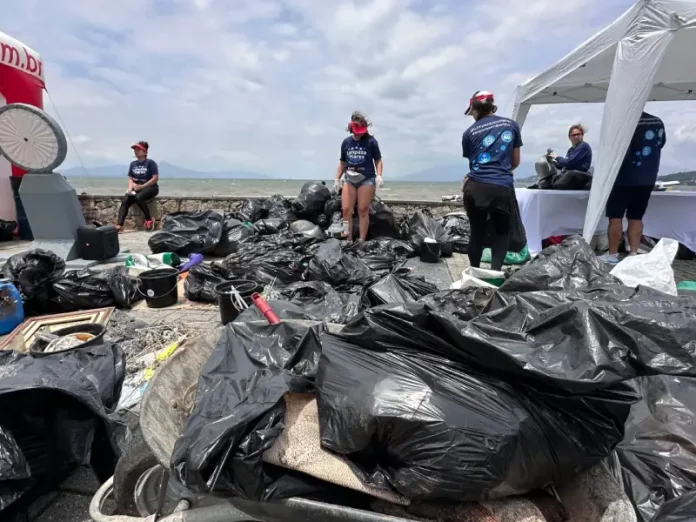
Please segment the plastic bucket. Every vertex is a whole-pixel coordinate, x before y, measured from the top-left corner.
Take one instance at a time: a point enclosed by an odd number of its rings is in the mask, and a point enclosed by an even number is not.
[[[88,323],[84,324],[76,325],[57,330],[51,333],[59,337],[72,336],[77,336],[79,340],[81,334],[86,335],[83,342],[70,348],[48,352],[44,352],[50,342],[43,339],[36,339],[30,347],[29,352],[34,356],[44,356],[71,351],[91,346],[102,344],[106,329],[105,325]]]
[[[143,272],[138,276],[139,284],[139,290],[145,298],[148,308],[162,308],[174,305],[178,300],[178,293],[179,271],[173,268],[161,268]]]
[[[254,293],[259,293],[263,291],[263,286],[254,281],[250,280],[234,280],[221,283],[215,286],[215,290],[218,296],[218,300],[222,325],[225,325],[235,320],[243,310],[238,308],[238,306],[232,299],[232,289],[234,288],[240,295],[243,301],[249,306],[252,304],[251,297]]]
[[[442,249],[442,245],[435,241],[429,241],[426,238],[421,244],[420,260],[425,263],[438,263],[441,255]]]

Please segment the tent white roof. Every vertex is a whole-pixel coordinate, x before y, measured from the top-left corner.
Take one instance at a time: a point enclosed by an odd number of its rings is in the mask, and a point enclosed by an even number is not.
[[[650,101],[696,100],[696,0],[640,0],[613,23],[592,37],[540,75],[518,86],[512,117],[522,126],[532,105],[564,103],[606,103],[601,126],[599,151],[595,151],[594,178],[586,215],[583,235],[588,241],[592,237],[600,220],[604,207],[645,104]]]

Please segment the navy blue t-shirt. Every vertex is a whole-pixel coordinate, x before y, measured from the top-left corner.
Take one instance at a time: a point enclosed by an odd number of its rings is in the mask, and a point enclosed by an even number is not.
[[[651,186],[655,184],[658,176],[662,149],[666,142],[666,134],[664,124],[660,118],[643,112],[641,116],[627,153],[617,176],[615,186]]]
[[[367,177],[376,177],[375,166],[375,161],[380,160],[382,156],[379,147],[377,140],[371,136],[365,137],[359,140],[355,140],[351,135],[341,143],[341,152],[340,161],[345,163],[348,168],[353,169]]]
[[[510,188],[514,188],[512,169],[512,163],[513,149],[523,146],[519,125],[510,119],[494,115],[490,115],[482,118],[472,124],[464,133],[462,139],[463,157],[468,158],[470,171],[468,177],[478,182],[505,186]]]
[[[139,185],[146,183],[151,180],[154,176],[158,174],[158,167],[155,161],[146,158],[144,161],[133,161],[130,165],[128,173],[129,177],[133,178],[134,182]]]
[[[569,149],[565,157],[557,157],[555,161],[557,166],[564,170],[573,170],[583,172],[588,172],[590,168],[592,160],[592,151],[590,145],[584,141]]]

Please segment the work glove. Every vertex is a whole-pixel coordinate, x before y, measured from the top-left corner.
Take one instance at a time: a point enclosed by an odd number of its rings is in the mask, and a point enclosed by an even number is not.
[[[335,179],[333,189],[333,191],[336,195],[340,190],[340,185],[341,187],[340,180],[341,179]]]
[[[382,176],[377,176],[376,179],[376,184],[377,188],[382,188],[384,184]]]

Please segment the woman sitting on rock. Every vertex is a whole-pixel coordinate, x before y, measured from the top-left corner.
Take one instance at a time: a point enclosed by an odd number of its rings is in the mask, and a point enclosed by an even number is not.
[[[147,157],[149,146],[147,141],[140,141],[131,146],[136,157],[135,161],[131,162],[128,173],[128,189],[121,203],[116,227],[120,231],[123,226],[129,210],[133,204],[137,204],[144,216],[144,227],[149,230],[154,229],[154,223],[147,203],[159,194],[158,182],[159,176],[157,163]]]

